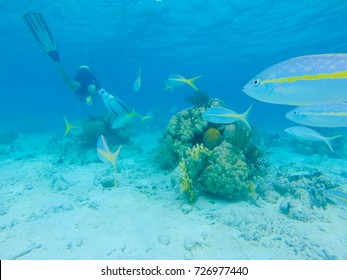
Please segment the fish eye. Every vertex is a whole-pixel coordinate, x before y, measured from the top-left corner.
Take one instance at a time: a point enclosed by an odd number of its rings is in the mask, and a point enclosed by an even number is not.
[[[293,113],[294,115],[298,114],[298,111],[294,111]]]
[[[258,86],[260,83],[260,78],[259,80],[258,78],[253,81],[254,86]]]

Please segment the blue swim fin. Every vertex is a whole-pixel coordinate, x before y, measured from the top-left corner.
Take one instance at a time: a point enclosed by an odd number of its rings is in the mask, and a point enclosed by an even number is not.
[[[130,113],[130,111],[124,103],[120,100],[116,98],[105,90],[105,89],[102,88],[98,90],[98,92],[102,97],[105,105],[108,110],[116,117],[120,116],[121,115],[125,115]]]
[[[37,44],[53,61],[58,62],[60,61],[56,43],[48,27],[41,14],[36,12],[29,12],[22,15],[25,21]]]

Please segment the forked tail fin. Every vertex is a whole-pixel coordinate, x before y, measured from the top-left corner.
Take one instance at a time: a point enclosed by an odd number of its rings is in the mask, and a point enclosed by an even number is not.
[[[336,135],[338,136],[328,137],[324,137],[323,141],[324,141],[331,151],[334,152],[333,148],[332,147],[331,142],[335,139],[342,137],[342,135]]]
[[[112,164],[113,167],[116,168],[116,161],[122,146],[121,144],[118,149],[113,153],[110,150],[108,146],[108,144],[105,137],[102,135],[98,138],[97,145],[97,152],[100,160],[104,162],[104,163],[108,163]]]
[[[101,161],[103,161],[105,163],[111,163],[113,167],[114,171],[114,187],[118,186],[117,185],[117,178],[116,161],[122,146],[121,144],[118,149],[113,153],[111,152],[109,148],[106,140],[104,136],[102,135],[100,136],[99,137],[97,143],[97,153]]]
[[[247,126],[251,131],[251,127],[248,121],[248,117],[249,113],[253,106],[253,103],[244,113],[240,114],[240,119],[243,123],[247,125]]]
[[[198,89],[194,83],[196,80],[202,77],[202,75],[198,76],[185,80],[187,81],[185,82],[195,90],[198,91]]]
[[[65,121],[65,131],[63,136],[64,136],[68,135],[71,129],[77,128],[77,126],[73,125],[70,124],[65,116],[63,116]]]

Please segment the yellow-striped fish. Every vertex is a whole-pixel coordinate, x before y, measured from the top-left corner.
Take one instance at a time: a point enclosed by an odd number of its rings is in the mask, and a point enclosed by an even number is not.
[[[220,107],[212,107],[207,109],[202,115],[203,119],[209,122],[220,124],[228,124],[232,123],[236,121],[242,121],[251,131],[251,127],[248,121],[248,115],[253,105],[253,103],[244,113],[240,114],[237,113],[232,110],[226,108]]]
[[[327,198],[335,203],[347,208],[347,193],[341,190],[335,189],[330,189],[326,191],[326,194]]]
[[[321,127],[347,127],[347,103],[334,103],[332,104],[321,104],[305,106],[300,106],[295,108],[290,111],[285,115],[288,119],[297,123],[310,126]]]
[[[323,136],[316,131],[310,128],[302,126],[293,126],[295,127],[290,127],[285,129],[285,132],[295,137],[300,140],[305,141],[320,142],[324,142],[332,152],[334,152],[333,147],[332,149],[331,142],[335,139],[343,136],[339,135],[331,137],[327,137]]]
[[[243,89],[246,94],[258,100],[269,103],[293,105],[309,105],[314,104],[337,103],[347,101],[347,54],[324,54],[320,55],[312,55],[293,58],[274,65],[260,73],[246,84]]]
[[[202,75],[191,78],[185,78],[182,76],[178,74],[173,74],[168,78],[167,83],[168,85],[172,87],[175,86],[181,86],[185,84],[189,85],[191,87],[195,90],[198,91],[198,89],[195,84],[194,82],[198,79],[202,77]]]

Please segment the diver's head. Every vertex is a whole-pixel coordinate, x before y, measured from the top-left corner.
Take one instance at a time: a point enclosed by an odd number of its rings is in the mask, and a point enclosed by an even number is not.
[[[89,75],[90,71],[90,67],[88,66],[83,65],[81,66],[80,67],[78,71],[78,74],[83,76],[85,75]]]

